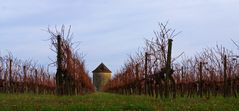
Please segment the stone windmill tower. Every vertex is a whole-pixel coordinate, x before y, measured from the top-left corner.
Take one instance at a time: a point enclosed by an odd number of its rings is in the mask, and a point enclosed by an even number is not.
[[[97,91],[101,91],[103,87],[108,81],[109,79],[110,81],[112,73],[102,62],[93,72],[92,70],[93,74],[93,83],[95,86]]]

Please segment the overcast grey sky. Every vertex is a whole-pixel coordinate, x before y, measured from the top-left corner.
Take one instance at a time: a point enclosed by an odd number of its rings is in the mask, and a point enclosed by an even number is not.
[[[80,51],[84,53],[87,67],[90,72],[102,62],[104,62],[114,73],[126,60],[129,54],[134,54],[139,48],[144,46],[144,39],[154,37],[153,31],[158,29],[158,22],[165,22],[169,21],[169,26],[172,28],[183,32],[174,39],[173,53],[176,55],[182,52],[190,56],[207,47],[212,47],[217,44],[221,44],[231,49],[236,50],[230,39],[232,39],[239,42],[239,0],[0,0],[0,49],[1,55],[6,55],[8,51],[12,52],[14,56],[24,60],[29,58],[39,62],[41,64],[47,65],[51,62],[48,57],[54,58],[55,54],[49,49],[49,41],[44,41],[49,38],[48,32],[42,31],[50,27],[60,26],[64,24],[67,26],[71,25],[74,36],[74,41],[81,41]]]

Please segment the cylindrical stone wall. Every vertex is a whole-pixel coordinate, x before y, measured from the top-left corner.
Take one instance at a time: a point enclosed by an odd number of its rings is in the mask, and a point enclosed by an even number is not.
[[[93,83],[95,86],[97,91],[102,91],[103,86],[111,79],[111,73],[105,73],[101,72],[103,73],[93,73]]]

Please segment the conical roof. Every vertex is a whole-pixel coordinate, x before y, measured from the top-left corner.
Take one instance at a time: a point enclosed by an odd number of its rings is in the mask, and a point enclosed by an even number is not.
[[[93,71],[91,72],[96,73],[98,73],[102,72],[107,73],[113,73],[102,63]]]

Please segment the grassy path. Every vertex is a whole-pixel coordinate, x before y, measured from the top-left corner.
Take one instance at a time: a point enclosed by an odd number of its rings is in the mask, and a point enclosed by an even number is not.
[[[0,111],[239,111],[239,99],[231,98],[226,98],[220,97],[207,99],[203,98],[204,99],[198,98],[187,98],[167,99],[157,99],[149,97],[143,96],[127,96],[105,93],[95,93],[91,94],[82,96],[66,96],[60,97],[52,95],[43,95],[21,94],[0,94]]]
[[[91,94],[83,96],[65,96],[61,97],[50,95],[42,95],[20,94],[0,94],[0,111],[10,111],[14,110],[25,111],[33,111],[37,110],[42,111],[96,111],[148,111],[160,110],[160,106],[159,101],[155,100],[154,98],[150,98],[142,96],[125,96],[113,94],[103,93],[93,93],[95,94]]]

